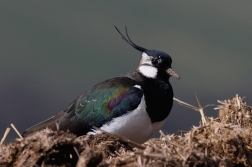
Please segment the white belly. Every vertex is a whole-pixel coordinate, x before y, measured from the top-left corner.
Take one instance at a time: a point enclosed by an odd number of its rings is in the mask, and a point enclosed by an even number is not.
[[[115,118],[110,122],[102,126],[101,129],[110,133],[119,135],[136,142],[141,144],[142,143],[143,143],[152,137],[155,133],[159,131],[163,125],[165,121],[166,120],[164,120],[160,122],[152,123],[146,110],[145,111],[146,107],[145,101],[143,96],[139,105],[136,109],[120,117]]]

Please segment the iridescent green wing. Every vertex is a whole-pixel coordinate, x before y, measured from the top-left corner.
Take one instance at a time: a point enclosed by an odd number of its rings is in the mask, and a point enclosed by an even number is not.
[[[87,133],[93,126],[99,127],[115,118],[135,109],[139,104],[143,95],[142,90],[133,86],[137,85],[137,82],[129,78],[125,77],[118,77],[103,82],[95,86],[79,97],[70,105],[66,111],[65,115],[58,121],[59,126],[61,130],[69,130],[74,133],[78,135],[82,135]]]

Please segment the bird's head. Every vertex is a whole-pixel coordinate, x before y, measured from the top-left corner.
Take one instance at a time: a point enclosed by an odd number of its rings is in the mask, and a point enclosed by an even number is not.
[[[129,44],[137,50],[143,53],[138,67],[139,72],[143,75],[148,78],[153,78],[153,79],[161,77],[168,77],[172,76],[176,78],[176,79],[180,79],[179,75],[174,72],[171,67],[172,62],[172,58],[166,53],[161,51],[155,50],[150,50],[139,46],[134,43],[133,42],[129,37],[128,33],[127,32],[127,28],[125,27],[127,38],[124,36],[122,34],[118,29],[119,28],[115,27],[117,31],[121,34],[122,38]]]

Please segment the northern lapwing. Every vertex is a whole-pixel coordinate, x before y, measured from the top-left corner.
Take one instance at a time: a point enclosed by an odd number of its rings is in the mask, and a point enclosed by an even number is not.
[[[170,76],[174,76],[177,80],[180,77],[171,69],[172,59],[167,53],[156,50],[150,50],[135,44],[130,38],[126,29],[126,37],[115,27],[125,41],[137,50],[141,52],[141,58],[138,67],[133,71],[111,79],[106,80],[96,85],[92,88],[88,90],[71,103],[67,109],[44,121],[27,129],[23,132],[23,136],[27,136],[29,134],[47,127],[53,130],[60,129],[58,130],[69,131],[79,136],[87,134],[89,135],[99,133],[101,132],[92,128],[94,126],[98,127],[102,130],[124,137],[138,143],[143,143],[152,137],[157,132],[161,129],[173,106],[173,90],[169,80]]]

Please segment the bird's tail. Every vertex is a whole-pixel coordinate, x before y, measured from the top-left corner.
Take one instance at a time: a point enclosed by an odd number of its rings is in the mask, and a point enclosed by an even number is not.
[[[31,127],[25,130],[22,134],[23,137],[25,137],[34,132],[39,130],[47,128],[47,127],[53,130],[57,130],[57,122],[66,114],[64,113],[66,112],[62,111],[57,114],[58,115],[53,116],[46,120]]]

